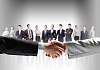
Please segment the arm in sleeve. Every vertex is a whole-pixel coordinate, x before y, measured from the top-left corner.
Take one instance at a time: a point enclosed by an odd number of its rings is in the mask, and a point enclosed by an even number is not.
[[[67,43],[68,49],[68,58],[71,59],[85,56],[90,55],[97,54],[95,53],[100,53],[100,38],[96,37],[96,38],[87,39],[85,40],[81,40],[73,42],[69,42]]]
[[[18,39],[8,37],[4,37],[0,36],[0,53],[3,54],[3,53],[6,54],[15,55],[19,55],[32,56],[36,56],[38,51],[38,43],[33,41],[20,40]]]

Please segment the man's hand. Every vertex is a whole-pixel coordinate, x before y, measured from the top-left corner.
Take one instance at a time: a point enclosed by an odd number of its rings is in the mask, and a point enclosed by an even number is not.
[[[44,52],[46,56],[54,58],[57,58],[61,56],[64,51],[65,53],[66,47],[67,46],[63,43],[55,41],[53,41],[49,42],[49,43],[45,45]]]

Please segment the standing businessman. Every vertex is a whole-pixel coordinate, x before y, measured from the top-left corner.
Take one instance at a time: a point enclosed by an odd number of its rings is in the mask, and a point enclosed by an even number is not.
[[[62,29],[62,24],[59,24],[59,30],[57,32],[58,41],[63,42],[64,40],[65,35],[65,31],[66,30]]]
[[[30,30],[30,24],[27,24],[27,29],[25,31],[26,40],[33,40],[33,32],[31,28]]]
[[[66,41],[72,41],[72,36],[71,38],[73,31],[72,27],[71,29],[71,24],[68,24],[68,28],[67,28],[65,33],[66,35]]]

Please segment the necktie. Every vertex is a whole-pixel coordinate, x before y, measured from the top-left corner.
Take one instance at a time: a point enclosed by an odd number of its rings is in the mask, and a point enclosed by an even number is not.
[[[29,31],[29,39],[33,38],[32,37],[32,33],[30,29]]]

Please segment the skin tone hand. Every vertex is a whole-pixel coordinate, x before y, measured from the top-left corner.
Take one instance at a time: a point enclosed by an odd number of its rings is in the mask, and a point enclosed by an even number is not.
[[[53,41],[49,42],[49,43],[45,45],[44,52],[46,56],[54,58],[57,58],[61,56],[64,51],[65,53],[66,47],[67,46],[63,43],[55,41]]]

